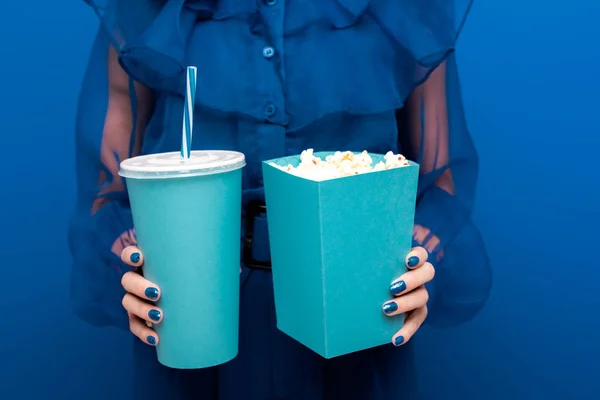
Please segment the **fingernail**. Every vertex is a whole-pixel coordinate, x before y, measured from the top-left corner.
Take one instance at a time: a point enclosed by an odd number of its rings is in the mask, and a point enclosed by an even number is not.
[[[140,260],[140,256],[141,256],[139,252],[135,252],[131,254],[130,259],[132,263],[138,263]]]
[[[147,336],[147,342],[151,345],[155,346],[156,344],[156,338],[153,336]]]
[[[404,337],[402,336],[397,336],[394,340],[393,344],[396,346],[400,346],[404,341]]]
[[[148,313],[149,318],[155,321],[159,321],[161,317],[161,312],[155,309],[151,309]]]
[[[390,286],[390,291],[393,295],[397,295],[403,292],[406,288],[406,283],[402,280],[395,283]]]
[[[398,310],[398,306],[395,302],[391,301],[386,303],[383,305],[383,312],[386,314],[390,314]]]
[[[158,298],[158,289],[153,287],[149,287],[145,289],[145,296],[149,298],[150,299],[154,299]]]
[[[419,257],[416,256],[412,256],[408,258],[407,263],[408,267],[412,268],[418,265],[419,261]]]

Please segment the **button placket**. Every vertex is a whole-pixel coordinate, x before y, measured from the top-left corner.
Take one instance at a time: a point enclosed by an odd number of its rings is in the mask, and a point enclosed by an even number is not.
[[[286,124],[285,111],[285,101],[281,98],[284,96],[282,88],[281,75],[281,57],[283,53],[278,53],[283,50],[279,47],[283,39],[281,36],[283,32],[281,24],[283,23],[283,10],[286,4],[278,0],[261,0],[263,8],[263,15],[267,28],[262,37],[263,41],[263,46],[261,52],[262,56],[270,65],[263,65],[264,68],[274,68],[275,75],[278,85],[270,94],[271,89],[265,92],[267,96],[266,101],[263,105],[263,113],[266,126],[270,126],[282,124]],[[275,131],[269,129],[264,133],[271,137]],[[273,138],[269,138],[267,142],[272,142]],[[283,137],[278,139],[284,140],[285,133]],[[268,12],[267,7],[270,9]]]

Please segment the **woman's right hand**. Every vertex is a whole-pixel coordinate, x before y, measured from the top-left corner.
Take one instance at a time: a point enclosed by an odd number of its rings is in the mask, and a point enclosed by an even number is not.
[[[130,331],[141,340],[145,343],[154,346],[158,344],[159,339],[157,334],[152,328],[153,325],[161,322],[163,318],[163,313],[161,309],[156,307],[154,303],[160,298],[161,293],[159,288],[151,282],[147,281],[137,270],[125,273],[122,278],[122,285],[126,292],[125,296],[123,297],[122,304],[128,314]],[[135,246],[128,246],[123,249],[121,253],[121,258],[123,262],[137,269],[141,268],[143,264],[143,257],[139,248]]]

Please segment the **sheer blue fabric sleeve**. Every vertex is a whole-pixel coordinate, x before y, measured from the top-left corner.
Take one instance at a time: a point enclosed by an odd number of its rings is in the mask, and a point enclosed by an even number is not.
[[[478,158],[465,121],[455,55],[453,51],[439,66],[431,71],[424,83],[415,89],[398,115],[401,146],[408,157],[417,161],[421,167],[415,219],[414,246],[424,246],[430,254],[429,258],[436,268],[436,278],[428,286],[430,296],[428,324],[441,326],[457,324],[467,321],[477,314],[487,299],[491,286],[491,271],[483,242],[471,219],[478,169]]]
[[[92,324],[100,326],[110,325],[127,328],[128,324],[127,316],[121,305],[121,300],[124,293],[120,284],[121,276],[130,268],[120,261],[121,249],[136,242],[131,213],[124,183],[118,175],[119,162],[138,153],[141,146],[141,133],[151,113],[151,92],[130,80],[118,64],[116,53],[104,31],[100,30],[97,36],[83,82],[79,100],[76,125],[77,195],[76,208],[71,220],[69,240],[73,260],[72,277],[72,295],[75,309],[79,317]]]

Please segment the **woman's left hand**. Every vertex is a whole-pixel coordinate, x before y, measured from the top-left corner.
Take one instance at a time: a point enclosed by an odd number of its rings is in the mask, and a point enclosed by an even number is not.
[[[392,282],[389,290],[396,299],[385,302],[382,308],[385,315],[390,316],[396,315],[402,313],[406,313],[403,327],[393,336],[392,343],[397,346],[407,343],[424,322],[428,313],[427,304],[429,297],[427,290],[424,285],[429,282],[434,278],[435,272],[433,265],[427,261],[428,253],[423,247],[414,247],[405,260],[408,268],[407,272]]]

